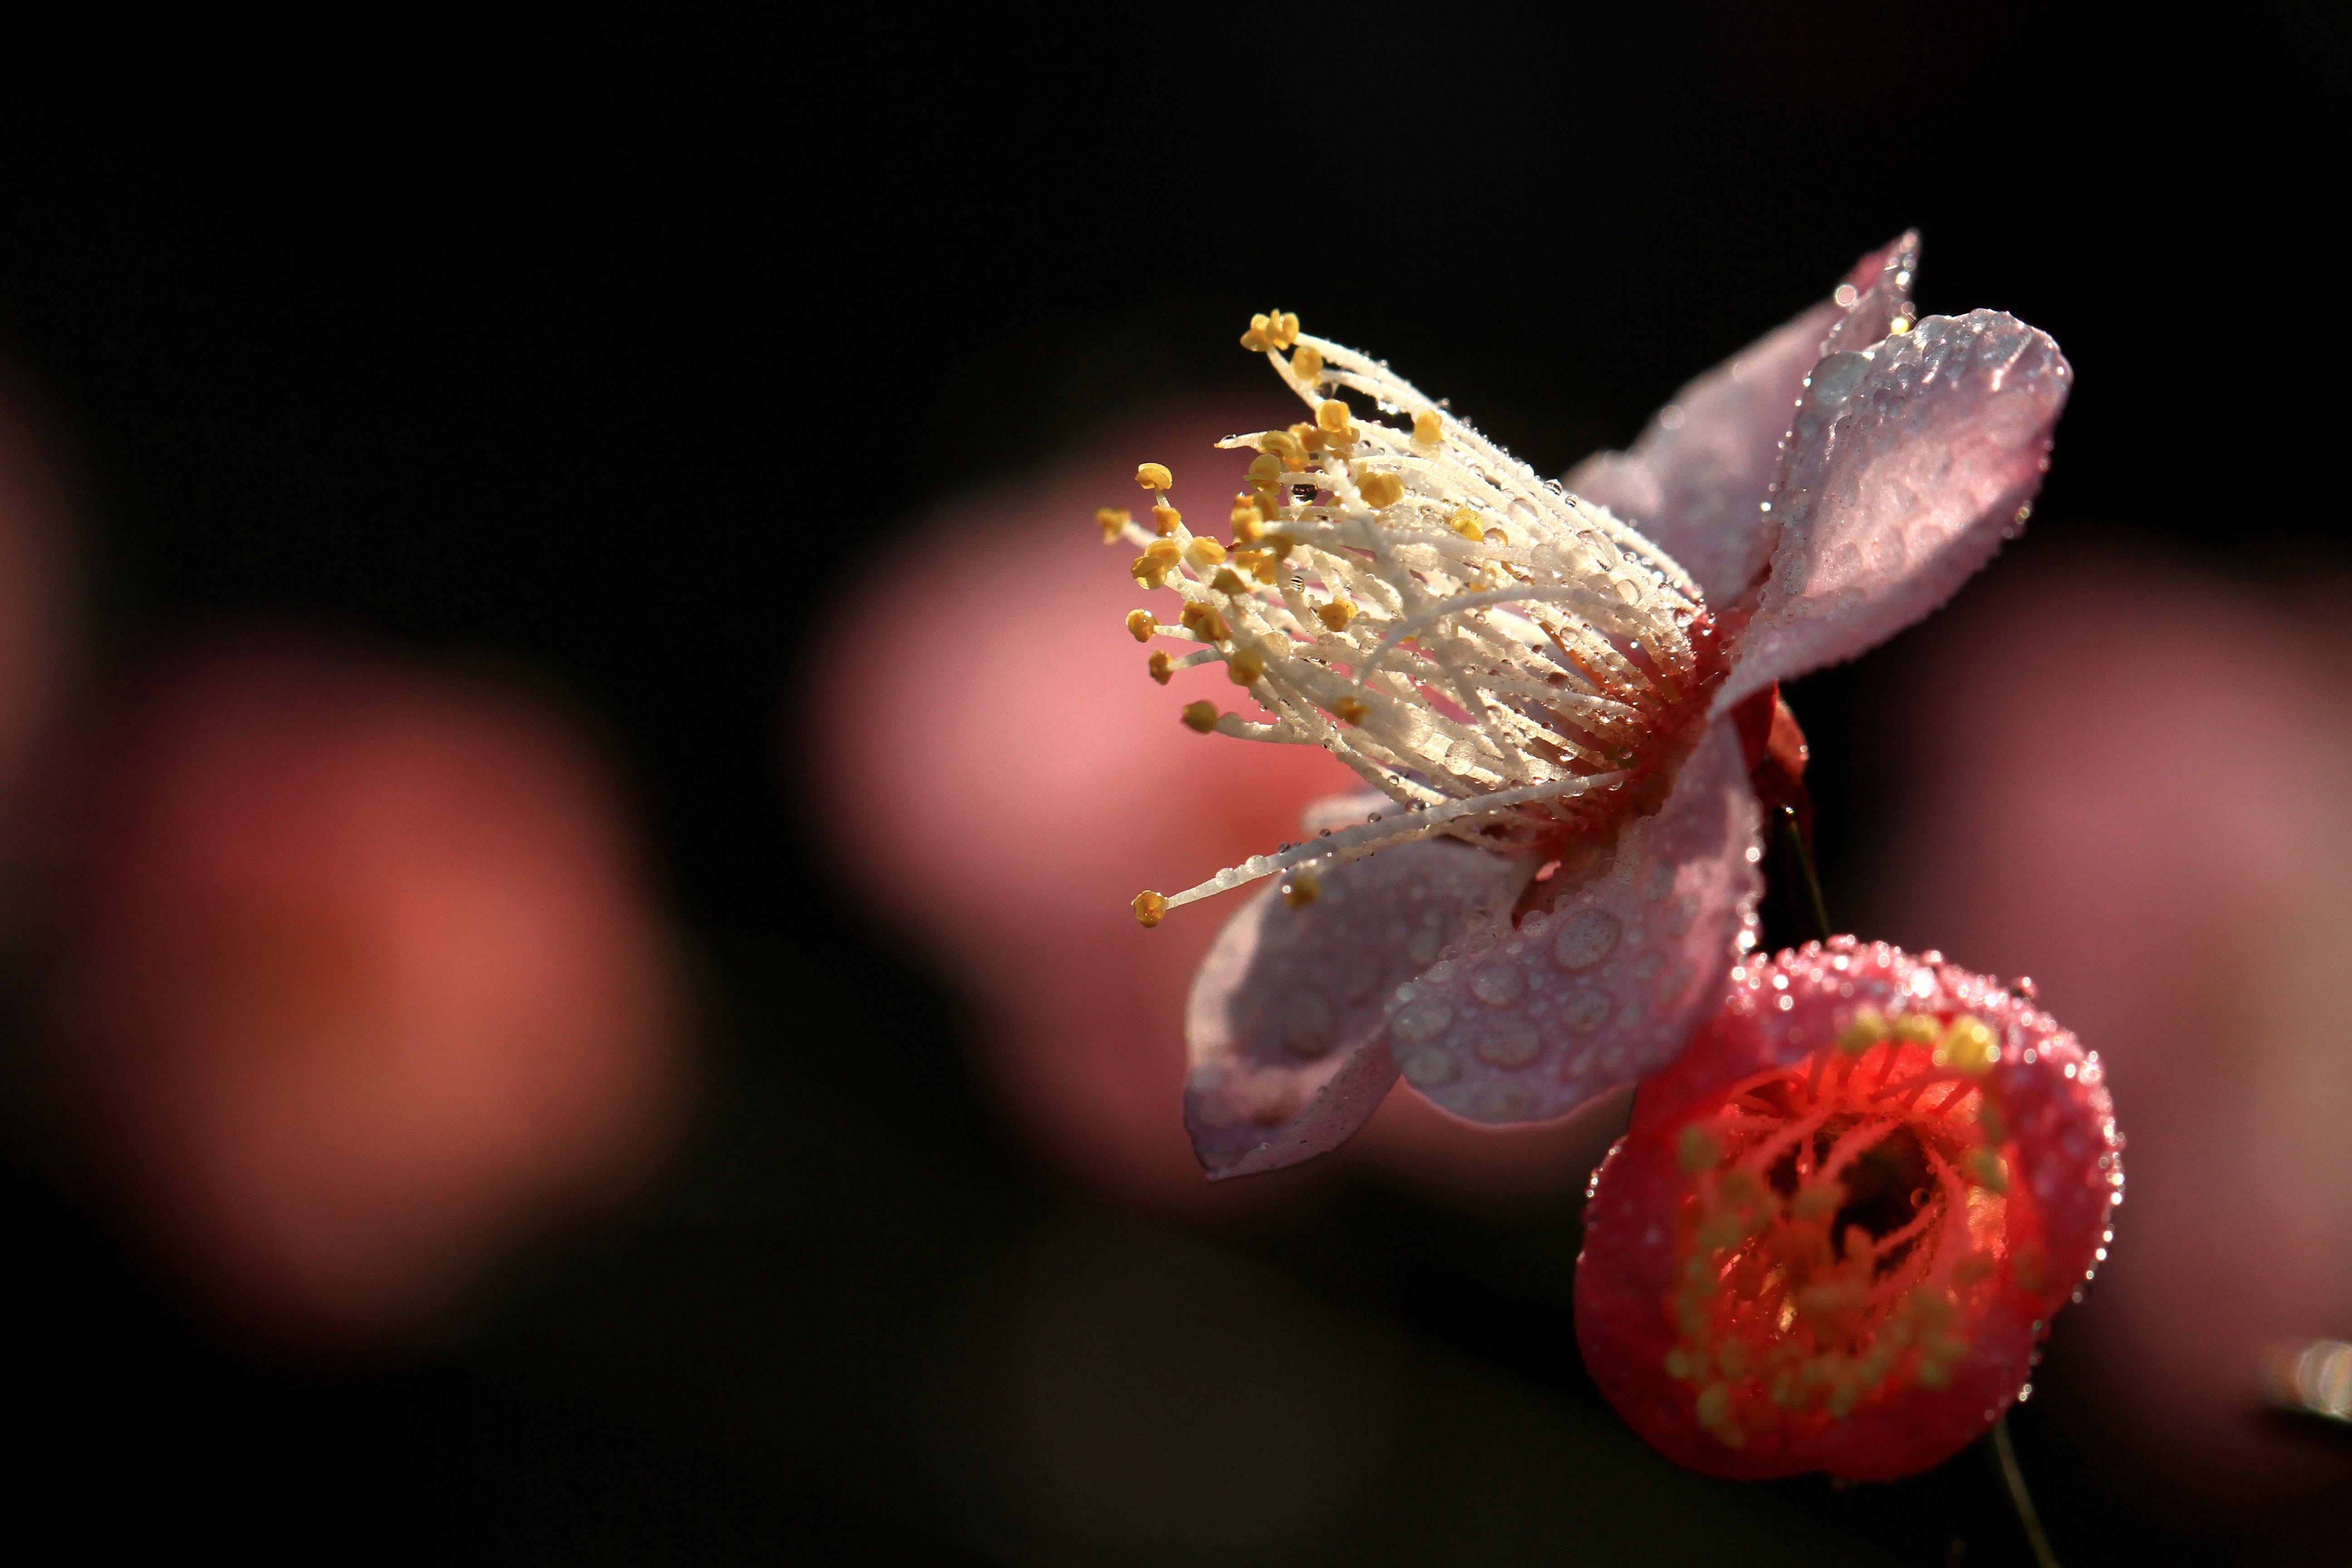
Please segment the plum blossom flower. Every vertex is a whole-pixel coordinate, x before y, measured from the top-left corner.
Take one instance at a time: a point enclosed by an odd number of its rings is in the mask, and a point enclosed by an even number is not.
[[[2052,1316],[2091,1279],[2113,1238],[2111,1215],[2124,1195],[2121,1148],[2101,1061],[2027,998],[1991,980],[1892,948],[1843,938],[1734,966],[1730,999],[1677,1061],[1640,1086],[1629,1131],[1593,1175],[1574,1296],[1579,1338],[1588,1366],[1612,1405],[1655,1447],[1685,1466],[1729,1478],[1763,1479],[1818,1468],[1853,1479],[1889,1479],[1933,1467],[1979,1436],[2019,1396]]]
[[[1213,892],[1275,879],[1229,921],[1199,973],[1188,1010],[1187,1128],[1213,1179],[1278,1168],[1325,1152],[1354,1133],[1400,1076],[1448,1112],[1491,1125],[1550,1120],[1667,1063],[1717,1004],[1732,957],[1753,943],[1759,817],[1748,775],[1782,679],[1853,657],[1938,605],[2024,521],[2072,373],[2049,336],[1997,311],[1918,319],[1909,300],[1916,239],[1908,235],[1861,262],[1836,295],[1684,390],[1631,452],[1591,459],[1560,485],[1544,480],[1381,363],[1298,330],[1295,316],[1259,317],[1245,338],[1313,412],[1313,420],[1224,442],[1258,451],[1230,510],[1230,546],[1183,522],[1166,467],[1146,463],[1137,479],[1155,498],[1148,526],[1106,508],[1104,537],[1133,540],[1137,583],[1177,595],[1178,615],[1131,614],[1134,636],[1193,641],[1192,653],[1150,655],[1152,675],[1216,660],[1268,715],[1261,721],[1196,701],[1184,721],[1204,732],[1326,749],[1370,787],[1311,812],[1304,837],[1173,895],[1140,894],[1135,910],[1145,925]]]

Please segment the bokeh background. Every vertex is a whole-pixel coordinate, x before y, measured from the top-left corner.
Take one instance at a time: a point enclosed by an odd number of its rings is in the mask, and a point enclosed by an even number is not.
[[[2261,1405],[2263,1347],[2352,1325],[2352,643],[2328,214],[2352,97],[2352,46],[2336,8],[2269,0],[2171,24],[2007,4],[1167,15],[1107,24],[860,14],[304,40],[313,69],[262,71],[260,39],[190,36],[168,91],[106,89],[0,148],[0,983],[9,1409],[25,1435],[10,1529],[100,1549],[198,1542],[347,1560],[1125,1563],[2024,1562],[2024,1543],[1979,1456],[1894,1487],[1722,1486],[1674,1471],[1622,1430],[1583,1376],[1568,1311],[1583,1176],[1622,1105],[1523,1139],[1478,1136],[1401,1102],[1326,1167],[1208,1190],[1183,1166],[1171,1007],[1217,914],[1140,934],[1119,906],[1286,833],[1314,770],[1184,733],[1115,621],[1129,597],[1089,520],[1144,457],[1218,480],[1204,438],[1272,416],[1264,374],[1233,339],[1270,304],[1387,358],[1547,472],[1630,438],[1678,384],[1817,300],[1861,252],[1917,225],[1927,309],[2005,308],[2054,333],[2081,377],[2030,532],[1935,621],[1788,694],[1811,736],[1822,867],[1838,922],[2037,984],[2110,1066],[2134,1173],[2115,1259],[2060,1328],[2014,1428],[2058,1551],[2069,1563],[2345,1561],[2352,1443]]]

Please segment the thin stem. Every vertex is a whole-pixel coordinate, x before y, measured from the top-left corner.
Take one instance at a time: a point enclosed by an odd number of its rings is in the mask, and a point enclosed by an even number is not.
[[[2012,1445],[2006,1414],[1993,1425],[1990,1437],[2012,1507],[2023,1529],[2039,1568],[2060,1568],[2029,1492]]]
[[[1801,873],[1806,895],[1806,912],[1811,915],[1815,939],[1826,942],[1833,933],[1811,849],[1805,842],[1793,807],[1784,805],[1779,808],[1780,826]]]

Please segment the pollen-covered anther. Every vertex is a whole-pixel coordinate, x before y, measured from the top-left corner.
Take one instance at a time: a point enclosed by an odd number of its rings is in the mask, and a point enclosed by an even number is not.
[[[1448,520],[1449,525],[1456,533],[1474,542],[1484,542],[1486,530],[1477,513],[1466,507],[1456,510]]]
[[[1309,455],[1318,455],[1326,449],[1327,444],[1323,431],[1317,426],[1309,423],[1297,423],[1287,426],[1287,432],[1299,442],[1302,451]]]
[[[1355,696],[1342,696],[1330,705],[1330,712],[1344,723],[1352,726],[1361,726],[1370,715],[1369,704]]]
[[[1424,409],[1415,416],[1413,423],[1413,439],[1423,446],[1435,446],[1444,438],[1443,422],[1438,413],[1433,409]]]
[[[1134,559],[1129,568],[1130,574],[1140,585],[1147,588],[1158,588],[1168,574],[1175,570],[1181,559],[1181,550],[1170,540],[1156,540],[1147,546],[1143,553]]]
[[[1311,345],[1302,345],[1294,352],[1290,363],[1291,374],[1299,381],[1310,384],[1319,382],[1324,369],[1323,356]]]
[[[1348,405],[1339,399],[1325,399],[1317,405],[1317,426],[1328,444],[1339,445],[1351,443],[1359,437]]]
[[[1965,1015],[1953,1020],[1934,1051],[1934,1064],[1972,1077],[1980,1077],[2000,1060],[2000,1051],[1998,1037],[1987,1024],[1976,1017]]]
[[[1163,537],[1172,534],[1182,520],[1181,512],[1176,508],[1163,501],[1154,506],[1152,512],[1154,531]]]
[[[1406,490],[1402,479],[1396,474],[1382,470],[1368,470],[1358,476],[1359,491],[1367,505],[1376,510],[1384,509],[1393,505],[1403,499]]]
[[[1147,889],[1136,895],[1131,906],[1139,923],[1146,928],[1155,927],[1160,922],[1168,909],[1168,900],[1157,891]]]
[[[1265,674],[1265,659],[1260,651],[1253,647],[1245,647],[1235,652],[1228,661],[1228,677],[1234,684],[1247,687],[1261,679]]]
[[[1126,627],[1138,643],[1148,643],[1155,634],[1156,619],[1150,611],[1139,608],[1129,612],[1125,619]]]
[[[1172,474],[1167,466],[1154,462],[1146,462],[1139,465],[1136,476],[1136,482],[1146,490],[1165,491],[1172,488]]]
[[[1171,681],[1174,667],[1172,658],[1165,651],[1155,651],[1150,657],[1148,663],[1149,673],[1156,682],[1164,686]]]
[[[1315,606],[1315,614],[1318,621],[1329,631],[1336,634],[1344,631],[1355,615],[1355,607],[1351,601],[1342,599],[1336,599]]]
[[[1209,585],[1217,592],[1232,595],[1244,595],[1253,592],[1251,585],[1229,565],[1218,568]]]
[[[1108,543],[1117,539],[1132,521],[1132,513],[1127,509],[1105,506],[1097,509],[1095,516],[1104,542]]]
[[[1254,352],[1265,352],[1290,348],[1297,342],[1300,323],[1296,314],[1276,310],[1252,316],[1250,328],[1240,338],[1241,345]]]
[[[1213,539],[1204,536],[1195,536],[1182,549],[1182,557],[1197,572],[1204,574],[1225,561],[1227,554],[1225,547]]]
[[[1231,629],[1218,610],[1206,603],[1194,601],[1187,603],[1180,613],[1180,624],[1197,638],[1204,642],[1220,643],[1231,640]]]
[[[1206,734],[1214,731],[1220,715],[1214,704],[1204,700],[1187,704],[1180,715],[1181,722],[1197,732]]]
[[[1230,513],[1230,524],[1237,544],[1247,544],[1255,542],[1262,532],[1263,520],[1257,497],[1248,492],[1242,492],[1235,496]]]

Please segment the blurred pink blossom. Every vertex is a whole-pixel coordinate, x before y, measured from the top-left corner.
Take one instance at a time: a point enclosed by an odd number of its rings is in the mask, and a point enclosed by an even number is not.
[[[2344,581],[2237,582],[2108,546],[2031,557],[1927,633],[1889,683],[1880,765],[1886,830],[1859,912],[1904,941],[1932,935],[1965,963],[2033,977],[2041,997],[2102,1050],[2131,1123],[2133,1186],[2115,1263],[2099,1280],[2067,1379],[2053,1380],[2050,1418],[2116,1475],[2161,1475],[2163,1486],[2135,1486],[2130,1502],[2175,1522],[2245,1529],[2293,1502],[2342,1501],[2343,1459],[2259,1418],[2263,1354],[2273,1342],[2352,1333],[2352,645],[2344,629]]]
[[[63,952],[52,996],[67,1086],[87,1118],[92,1153],[160,1246],[234,1319],[266,1335],[330,1342],[414,1331],[499,1248],[551,1216],[612,1200],[645,1174],[679,1110],[678,1006],[667,950],[612,780],[572,729],[534,700],[375,657],[291,640],[246,640],[184,653],[150,678],[85,752],[64,879]]]

